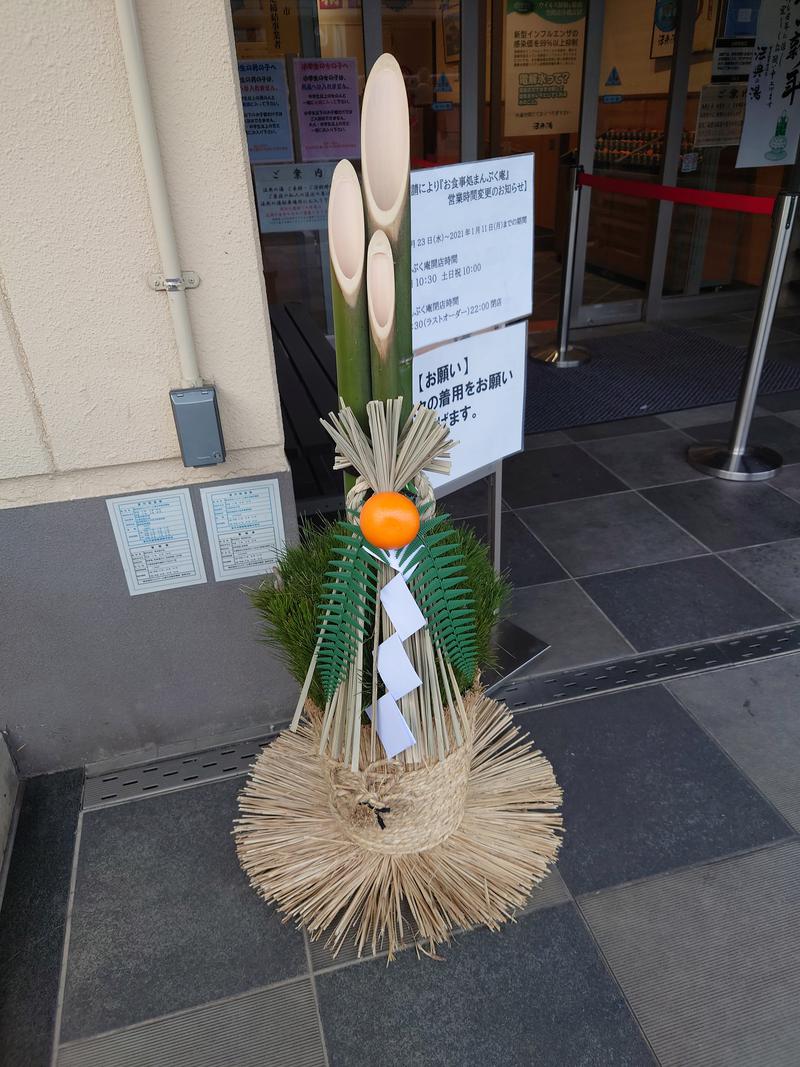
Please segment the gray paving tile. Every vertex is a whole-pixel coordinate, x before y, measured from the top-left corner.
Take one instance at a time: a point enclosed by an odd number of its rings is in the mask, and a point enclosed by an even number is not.
[[[631,488],[638,488],[701,479],[702,475],[687,463],[686,451],[691,442],[682,431],[675,429],[584,443],[582,447],[601,462]]]
[[[529,668],[524,672],[525,676],[534,676],[589,663],[600,662],[629,654],[633,648],[618,632],[581,588],[574,581],[563,581],[529,588],[519,588],[514,590],[508,612],[510,619],[551,645],[549,649],[535,659]]]
[[[448,514],[454,518],[482,515],[486,515],[488,510],[489,488],[488,479],[482,479],[437,499],[437,510]]]
[[[566,435],[571,439],[576,442],[602,439],[667,429],[668,425],[659,417],[653,416],[644,416],[572,428],[565,431]]]
[[[776,847],[671,874],[583,899],[580,906],[663,1067],[796,1067],[800,1037],[800,924],[795,920],[800,908],[800,842],[792,841]]]
[[[705,548],[682,530],[638,494],[631,492],[558,503],[520,510],[519,516],[572,575],[579,576],[679,558],[706,552]]]
[[[354,940],[349,938],[344,943],[338,954],[334,957],[326,946],[324,938],[313,941],[309,939],[309,955],[313,971],[317,973],[344,965],[369,962],[374,958],[368,950],[361,958]],[[571,895],[557,869],[551,868],[543,881],[533,891],[526,905],[517,913],[518,917],[543,909],[563,904],[571,900]],[[413,947],[409,944],[408,951]]]
[[[287,925],[251,890],[236,858],[231,829],[236,812],[235,797],[244,780],[238,778],[86,813],[84,817],[71,931],[61,1040],[74,1040],[297,976],[307,969],[302,935]]]
[[[0,914],[0,1061],[4,1067],[36,1067],[49,1064],[52,1048],[75,838],[83,780],[82,771],[76,770],[29,778],[25,783]]]
[[[582,578],[580,584],[638,651],[654,650],[787,622],[789,616],[713,555],[693,558]]]
[[[726,751],[796,829],[800,830],[800,791],[798,787],[798,767],[800,763],[800,655],[795,654],[673,682],[668,687],[681,702]]]
[[[733,418],[736,404],[732,402],[660,414],[659,418],[677,428],[682,428],[718,422],[728,422]],[[762,401],[760,400],[755,412],[757,414],[766,414],[766,398]]]
[[[796,410],[800,410],[800,390],[792,390],[759,397],[758,403],[761,408],[774,412],[782,412]]]
[[[535,434],[528,434],[525,438],[525,450],[532,450],[553,447],[557,445],[566,445],[570,444],[570,438],[562,431],[552,431]]]
[[[641,1067],[655,1062],[573,905],[567,904],[530,914],[494,934],[481,929],[462,936],[435,961],[405,951],[390,965],[378,960],[317,975],[316,986],[331,1067],[373,1067],[378,1062],[419,1067],[529,1067],[534,1064],[568,1067]]]
[[[786,465],[780,469],[770,483],[772,487],[795,500],[800,501],[800,463],[796,464]]]
[[[515,509],[539,504],[622,491],[626,486],[575,444],[528,451],[512,457],[504,462],[503,497]]]
[[[505,512],[502,517],[501,538],[501,566],[508,573],[513,584],[519,586],[533,585],[560,580],[566,576],[563,569],[513,512]],[[482,540],[486,540],[488,536],[488,521],[486,515],[454,520],[459,524],[470,526]]]
[[[759,546],[734,550],[723,554],[722,558],[739,573],[743,575],[794,617],[800,617],[800,538]]]
[[[60,1046],[56,1067],[215,1067],[328,1067],[311,979],[307,977],[165,1016],[137,1025]]]
[[[800,506],[774,490],[771,485],[762,483],[740,484],[713,479],[707,479],[691,485],[670,485],[647,490],[644,495],[671,518],[713,551],[718,551],[793,538],[800,535]]]
[[[786,419],[773,414],[753,418],[749,440],[754,444],[767,446],[778,451],[786,463],[795,463],[800,461],[800,427],[794,425]],[[728,421],[687,427],[686,432],[700,442],[728,441],[732,428]]]
[[[564,792],[564,841],[559,856],[559,873],[575,896],[788,837],[791,829],[664,687],[655,686],[609,694],[524,713],[517,718],[552,764]]]

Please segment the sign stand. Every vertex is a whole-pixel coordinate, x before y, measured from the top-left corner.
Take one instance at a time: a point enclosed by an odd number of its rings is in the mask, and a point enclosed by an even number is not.
[[[495,464],[492,472],[489,476],[488,513],[488,530],[487,535],[491,559],[495,570],[499,573],[501,569],[502,500],[502,460]]]
[[[727,445],[717,443],[693,445],[688,449],[687,457],[691,465],[702,472],[722,479],[742,482],[764,480],[773,477],[783,462],[781,455],[773,449],[748,444],[751,424],[782,278],[789,249],[800,192],[782,192],[776,198],[768,263],[749,346],[748,358],[737,403],[730,440]]]
[[[580,200],[580,186],[578,180],[582,167],[572,166],[570,212],[563,267],[556,344],[545,346],[534,351],[532,358],[565,369],[571,369],[582,365],[590,359],[589,351],[581,346],[569,344],[569,334],[571,317],[576,243]]]

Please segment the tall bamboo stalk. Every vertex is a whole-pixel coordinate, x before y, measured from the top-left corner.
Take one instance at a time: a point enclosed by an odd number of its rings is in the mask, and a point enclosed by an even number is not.
[[[401,388],[398,359],[394,358],[396,325],[394,264],[389,240],[383,230],[376,230],[370,240],[367,252],[367,308],[370,342],[372,387],[373,399],[380,400],[392,399],[401,395]]]
[[[352,409],[363,428],[367,429],[366,406],[372,397],[366,287],[364,273],[365,245],[364,210],[358,176],[349,160],[340,160],[333,173],[328,203],[328,230],[338,392],[347,406]]]
[[[411,252],[410,243],[410,179],[409,164],[410,136],[407,98],[403,76],[395,57],[384,53],[374,64],[367,80],[362,105],[361,135],[362,177],[367,226],[370,237],[382,230],[388,239],[394,264],[395,313],[393,334],[384,359],[396,365],[395,379],[399,395],[403,396],[403,418],[407,417],[412,405],[412,388]],[[373,397],[387,399],[388,395],[376,393],[373,386]]]

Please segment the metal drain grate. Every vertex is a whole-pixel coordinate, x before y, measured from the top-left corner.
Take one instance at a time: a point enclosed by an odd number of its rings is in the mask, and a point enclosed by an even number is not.
[[[261,738],[218,747],[192,754],[158,760],[87,778],[84,785],[83,810],[91,810],[185,787],[245,773],[270,738]]]
[[[586,668],[575,669],[537,677],[514,679],[496,684],[487,691],[493,698],[504,701],[512,710],[532,708],[588,697],[624,688],[660,683],[674,678],[737,665],[747,661],[800,651],[800,623],[791,626],[772,629],[734,639],[700,644],[657,653],[628,657]]]
[[[326,1061],[312,985],[309,979],[295,981],[131,1026],[125,1029],[61,1045],[57,1057],[57,1067],[217,1067],[224,1065],[242,1067],[325,1067]]]

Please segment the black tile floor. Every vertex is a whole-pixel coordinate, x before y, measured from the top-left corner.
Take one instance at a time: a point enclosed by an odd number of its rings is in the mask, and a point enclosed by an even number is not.
[[[73,772],[29,781],[0,922],[0,1064],[18,1067],[46,1065],[56,1037],[55,1067],[224,1065],[238,1067],[358,1067],[362,1064],[572,1067],[658,1064],[682,1067],[795,1067],[800,1045],[800,791],[800,652],[519,713],[525,727],[552,762],[565,791],[566,837],[558,866],[516,921],[497,935],[480,929],[460,934],[437,962],[407,951],[387,968],[385,959],[358,961],[347,951],[337,960],[280,921],[249,889],[235,859],[230,831],[239,777],[78,813],[81,777]],[[800,619],[800,463],[787,465],[772,482],[736,487],[700,477],[686,465],[682,453],[694,438],[731,417],[728,410],[707,410],[618,425],[547,434],[505,465],[504,562],[517,583],[508,614],[552,646],[521,673],[536,677],[692,642],[733,637]],[[444,506],[484,534],[488,498],[483,485],[457,494]],[[772,396],[763,429],[786,425],[786,442],[800,423],[800,396],[783,406]]]

